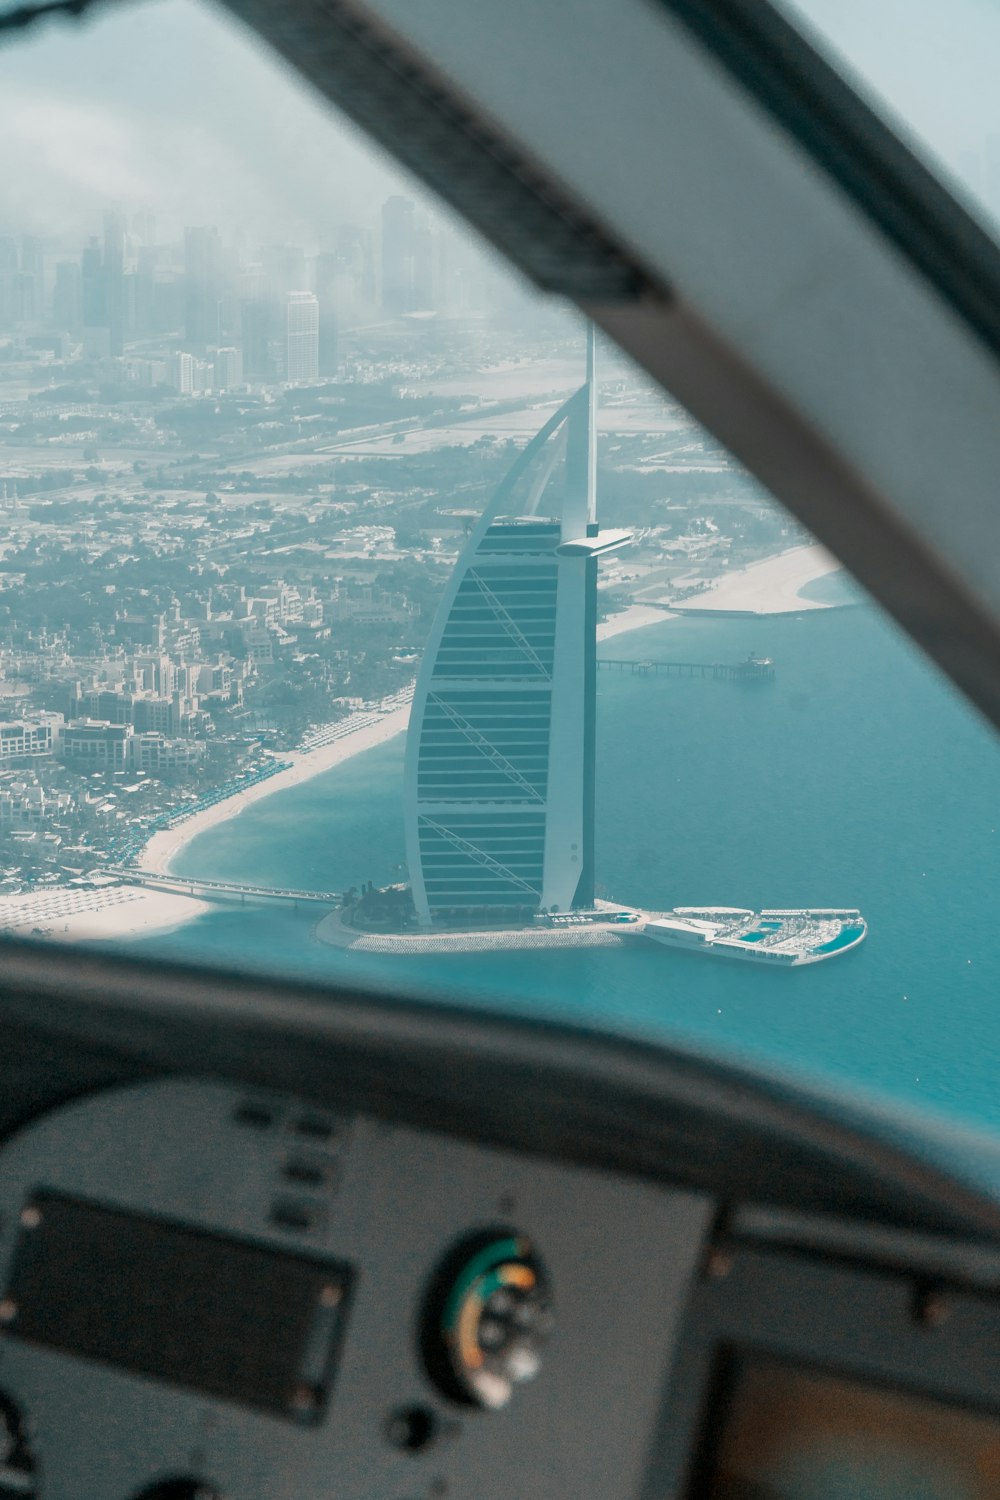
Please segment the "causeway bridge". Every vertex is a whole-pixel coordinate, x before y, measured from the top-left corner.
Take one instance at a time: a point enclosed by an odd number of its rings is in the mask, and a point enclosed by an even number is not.
[[[274,888],[231,882],[184,877],[123,866],[108,869],[107,873],[115,875],[130,884],[188,895],[205,900],[244,905],[275,902],[294,905],[311,904],[332,907],[340,904],[342,898],[339,892],[298,890],[289,888]]]
[[[651,660],[629,660],[598,657],[598,667],[603,670],[629,672],[634,675],[661,675],[677,677],[693,677],[711,678],[735,681],[771,681],[775,676],[774,662],[769,658],[750,657],[738,663],[717,663]]]

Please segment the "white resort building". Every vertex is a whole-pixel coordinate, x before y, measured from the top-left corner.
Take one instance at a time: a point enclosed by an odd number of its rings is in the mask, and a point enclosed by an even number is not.
[[[629,541],[628,532],[601,532],[596,521],[595,390],[591,333],[586,384],[559,409],[518,458],[467,541],[437,612],[417,682],[408,736],[404,795],[408,862],[417,922],[425,928],[524,924],[541,912],[564,912],[593,906],[597,558]]]

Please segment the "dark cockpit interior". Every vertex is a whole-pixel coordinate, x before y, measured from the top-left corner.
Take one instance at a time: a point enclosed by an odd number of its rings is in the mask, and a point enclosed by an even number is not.
[[[42,1500],[942,1500],[1000,1498],[1000,1152],[990,1134],[702,1047],[419,994],[404,981],[381,992],[12,939],[0,947],[0,1496]],[[839,559],[987,720],[1000,725],[1000,588],[996,480],[1000,459],[1000,254],[990,234],[833,63],[803,23],[763,0],[409,0],[226,0],[239,22],[441,197],[536,285],[575,305],[703,424]],[[28,49],[40,32],[27,8],[0,14],[0,41]]]

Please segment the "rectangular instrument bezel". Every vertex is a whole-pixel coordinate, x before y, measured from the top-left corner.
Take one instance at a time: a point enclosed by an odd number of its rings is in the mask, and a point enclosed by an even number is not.
[[[15,1338],[302,1423],[318,1422],[329,1400],[354,1277],[349,1266],[50,1191],[36,1190],[22,1207],[20,1229],[2,1305],[4,1333]]]
[[[1000,1417],[1000,1299],[913,1274],[861,1267],[818,1256],[765,1248],[736,1246],[709,1258],[707,1269],[693,1289],[661,1413],[641,1500],[704,1500],[726,1413],[726,1395],[734,1360],[761,1358],[824,1373],[866,1389],[896,1391],[983,1415]]]

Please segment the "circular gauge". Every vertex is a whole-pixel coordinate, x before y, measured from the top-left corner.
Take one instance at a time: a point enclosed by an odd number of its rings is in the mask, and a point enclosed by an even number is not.
[[[436,1277],[425,1311],[423,1342],[426,1367],[440,1390],[463,1403],[496,1410],[508,1405],[515,1384],[531,1380],[540,1368],[542,1348],[552,1324],[551,1297],[543,1266],[526,1236],[507,1231],[488,1231],[463,1241],[447,1258]]]

